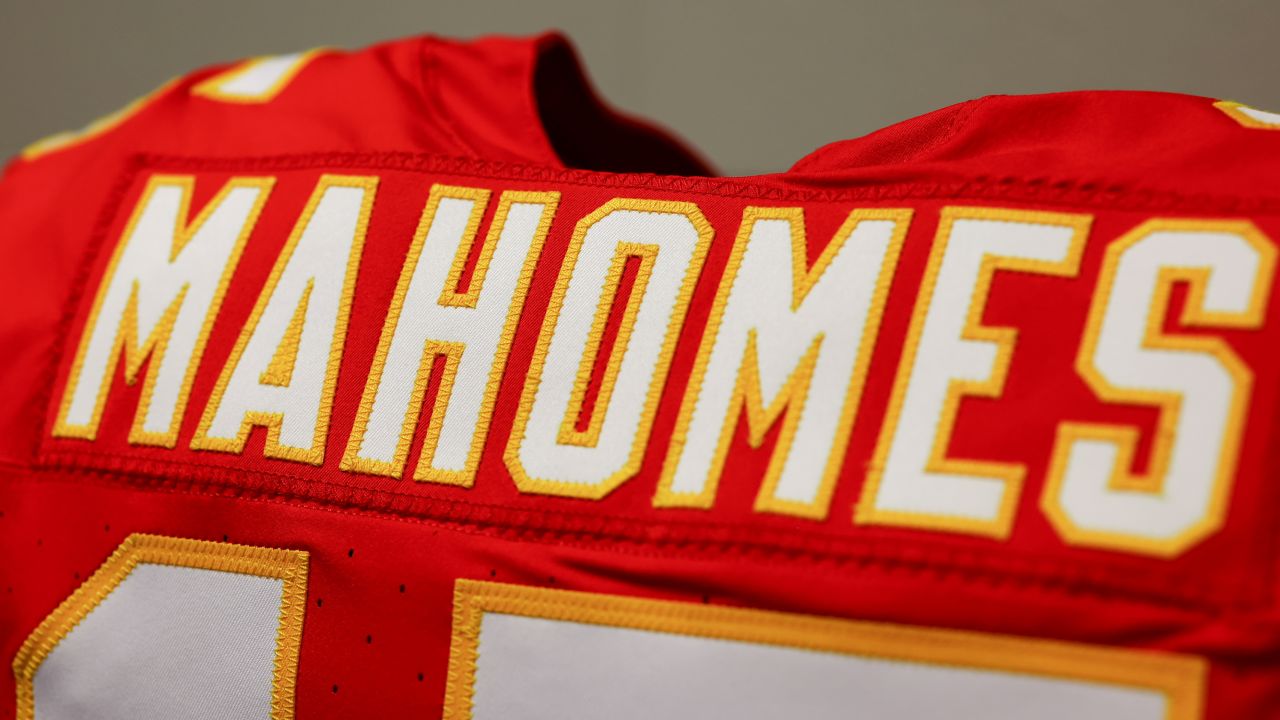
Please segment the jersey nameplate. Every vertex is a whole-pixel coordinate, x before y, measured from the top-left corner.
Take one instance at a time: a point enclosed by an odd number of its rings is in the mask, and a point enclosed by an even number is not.
[[[405,480],[465,497],[485,484],[511,484],[519,495],[601,500],[624,487],[644,495],[653,514],[716,510],[728,495],[750,498],[747,512],[856,527],[878,526],[1006,539],[1034,512],[1068,545],[1163,557],[1180,555],[1221,529],[1238,479],[1257,471],[1256,402],[1274,402],[1276,364],[1260,352],[1277,331],[1269,315],[1277,248],[1257,223],[1243,217],[1190,218],[1159,212],[906,197],[893,201],[781,200],[567,184],[437,177],[398,171],[165,172],[145,171],[136,179],[93,267],[55,388],[45,449],[92,455],[94,449],[201,465],[277,463],[272,472]]]

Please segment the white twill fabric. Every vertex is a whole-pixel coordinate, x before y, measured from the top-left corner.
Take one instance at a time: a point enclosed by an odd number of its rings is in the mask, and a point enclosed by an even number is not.
[[[55,647],[34,677],[36,720],[264,720],[270,716],[274,662],[283,581],[244,574],[141,563]]]
[[[738,720],[773,720],[777,718],[907,720],[942,718],[959,720],[1161,720],[1166,717],[1166,700],[1160,693],[1131,687],[846,655],[794,648],[492,613],[482,619],[473,701],[473,720],[624,720],[726,718]]]

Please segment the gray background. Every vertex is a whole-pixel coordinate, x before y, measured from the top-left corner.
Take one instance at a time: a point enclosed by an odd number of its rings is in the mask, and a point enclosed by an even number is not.
[[[0,158],[51,132],[77,128],[182,72],[215,62],[324,45],[355,48],[378,40],[426,32],[464,37],[488,33],[529,33],[554,26],[574,38],[601,93],[619,106],[659,120],[693,141],[725,172],[736,174],[781,170],[821,144],[866,133],[893,122],[978,95],[1097,88],[1153,89],[1209,95],[1280,111],[1280,0],[1029,0],[850,2],[807,0],[640,0],[457,2],[411,0],[0,0]]]

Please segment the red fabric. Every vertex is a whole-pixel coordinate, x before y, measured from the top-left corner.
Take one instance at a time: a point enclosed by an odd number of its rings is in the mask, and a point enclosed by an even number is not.
[[[1083,93],[980,99],[821,149],[782,174],[736,180],[567,170],[539,122],[533,80],[539,49],[562,41],[552,38],[455,43],[426,38],[320,56],[270,104],[221,104],[188,93],[214,70],[193,73],[121,127],[86,143],[9,166],[0,184],[0,349],[0,656],[10,659],[23,640],[129,533],[142,532],[308,550],[312,555],[297,691],[298,717],[427,717],[439,714],[448,659],[453,582],[471,578],[1190,653],[1212,661],[1206,718],[1280,717],[1280,616],[1276,591],[1280,303],[1272,302],[1260,330],[1216,330],[1256,374],[1250,412],[1226,527],[1181,556],[1165,559],[1067,546],[1037,504],[1057,423],[1067,420],[1120,422],[1142,429],[1144,456],[1157,420],[1154,409],[1101,404],[1073,369],[1076,350],[1103,254],[1110,242],[1151,217],[1248,218],[1270,238],[1280,237],[1280,133],[1244,128],[1203,98],[1147,93]],[[777,427],[757,451],[739,424],[713,510],[654,509],[651,500],[692,363],[745,206],[803,206],[813,260],[853,207],[909,207],[915,210],[829,516],[821,522],[751,511]],[[575,222],[616,196],[696,202],[716,232],[682,332],[640,474],[598,502],[520,494],[501,458],[550,294]],[[504,190],[557,190],[563,195],[519,323],[475,487],[468,489],[409,480],[427,422],[421,417],[404,480],[348,473],[338,467],[402,262],[432,182]],[[997,273],[983,321],[1018,329],[1017,346],[1003,397],[963,401],[950,456],[1023,463],[1029,470],[1008,541],[921,530],[855,526],[850,520],[878,434],[940,209],[950,204],[1087,212],[1095,217],[1078,278]],[[231,175],[272,175],[279,179],[231,283],[196,378],[176,450],[134,446],[125,442],[141,385],[127,386],[119,367],[96,441],[52,438],[51,420],[104,265],[148,176],[160,172],[196,175],[195,213]],[[322,467],[263,458],[261,428],[241,455],[188,449],[200,413],[277,255],[318,177],[328,171],[381,177],[359,275]],[[630,138],[638,126],[663,157],[656,168],[703,166],[674,140],[594,107],[597,138]],[[598,155],[599,168],[638,162],[625,151]],[[0,697],[13,697],[13,678],[0,673]]]

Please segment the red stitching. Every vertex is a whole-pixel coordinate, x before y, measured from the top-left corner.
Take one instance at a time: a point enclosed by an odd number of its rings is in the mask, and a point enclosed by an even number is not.
[[[94,266],[101,253],[105,251],[107,233],[117,214],[117,210],[144,164],[141,156],[134,156],[125,161],[115,185],[109,190],[106,201],[94,224],[86,250],[69,287],[49,348],[41,385],[33,394],[28,412],[30,417],[41,418],[40,432],[36,435],[35,445],[30,453],[33,457],[38,456],[46,440],[42,431],[51,425],[53,388],[56,384],[58,370],[67,353],[70,330],[77,315]]]
[[[1208,597],[1205,584],[1176,576],[1161,577],[1160,589],[1151,586],[1158,573],[1119,566],[1103,569],[1025,555],[1015,556],[1010,548],[1003,548],[999,559],[978,557],[976,551],[942,546],[921,549],[919,541],[904,549],[882,540],[801,531],[751,527],[726,523],[669,521],[662,523],[626,516],[604,517],[582,513],[508,507],[371,490],[315,480],[300,480],[275,473],[219,467],[221,477],[176,477],[174,470],[191,464],[106,456],[128,467],[82,466],[54,461],[26,470],[61,480],[96,478],[107,484],[206,496],[268,501],[454,528],[471,528],[477,533],[511,540],[574,545],[664,549],[647,555],[666,558],[670,554],[733,555],[752,560],[881,568],[886,571],[961,577],[994,585],[1024,585],[1055,592],[1090,595],[1102,600],[1119,599],[1216,615],[1230,605]],[[264,474],[277,477],[281,483],[252,482]]]
[[[609,173],[459,157],[398,152],[366,153],[335,152],[298,155],[260,156],[236,158],[203,158],[142,154],[134,161],[141,166],[218,171],[306,170],[327,167],[382,169],[476,178],[492,181],[544,182],[588,187],[619,188],[711,196],[799,202],[834,202],[967,197],[975,199],[1030,201],[1068,206],[1103,206],[1113,209],[1174,209],[1180,214],[1222,211],[1280,213],[1280,197],[1265,196],[1241,197],[1198,193],[1191,195],[1149,187],[1129,188],[1119,183],[1098,179],[1092,180],[975,176],[935,182],[887,183],[838,190],[767,185],[759,180],[786,182],[786,176],[766,176],[745,179]],[[789,179],[798,186],[806,180],[802,176]]]

